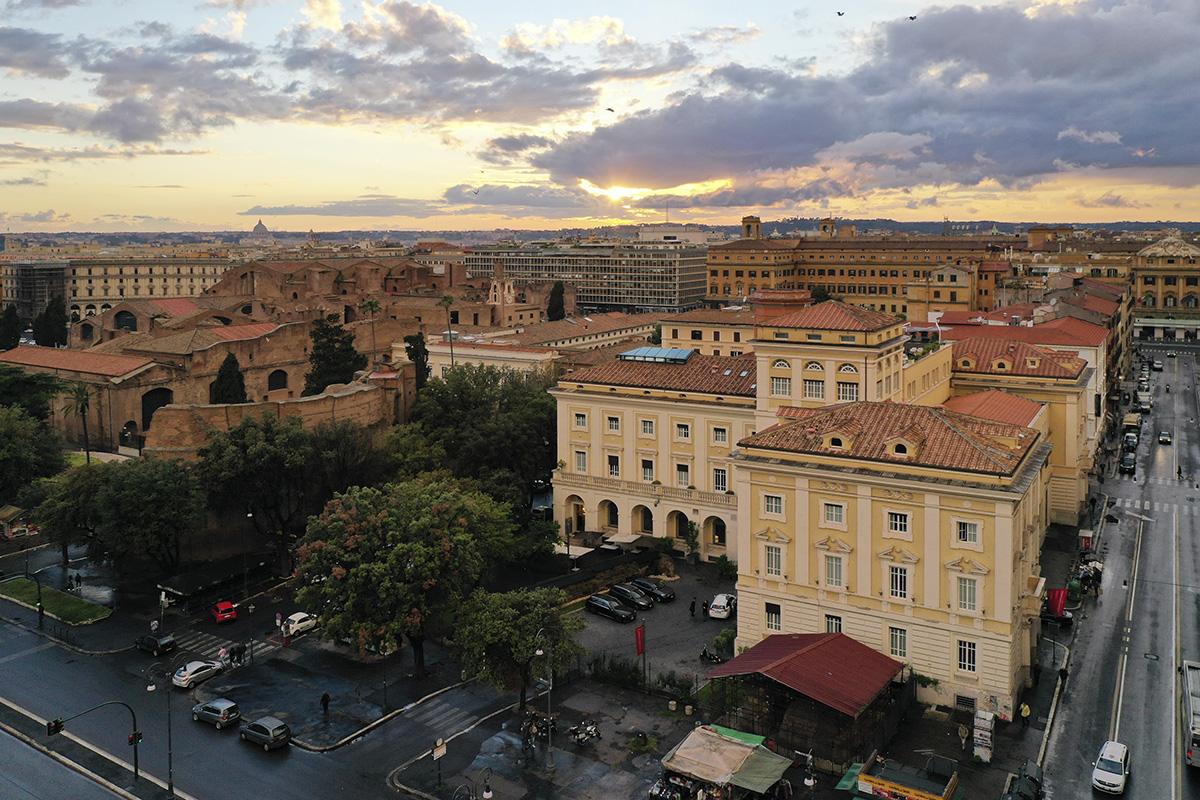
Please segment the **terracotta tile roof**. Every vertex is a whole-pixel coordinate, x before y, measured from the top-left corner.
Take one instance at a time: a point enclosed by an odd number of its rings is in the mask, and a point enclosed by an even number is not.
[[[946,409],[884,402],[857,402],[814,409],[789,407],[779,410],[778,415],[784,421],[742,441],[739,446],[862,460],[968,472],[1010,475],[1016,471],[1025,455],[1038,439],[1038,432],[1022,426],[982,419]],[[893,440],[902,436],[912,445],[917,437],[921,442],[906,455],[895,455],[890,448]],[[829,434],[843,436],[843,449],[824,448],[824,437]]]
[[[813,634],[774,634],[709,673],[708,679],[753,674],[763,675],[826,706],[852,717],[858,717],[884,690],[905,665],[841,633],[817,633]]]
[[[1058,347],[1096,347],[1104,343],[1111,334],[1107,328],[1072,317],[1062,317],[1030,326],[1022,325],[943,326],[941,336],[943,340],[952,341],[970,338],[990,338],[1017,341],[1038,345]]]
[[[254,339],[268,334],[280,327],[273,323],[255,323],[246,325],[232,326],[202,326],[191,330],[127,344],[122,348],[124,352],[139,352],[184,355],[206,349],[220,342]]]
[[[195,301],[185,298],[165,298],[151,302],[154,306],[171,316],[180,316],[195,312],[199,307]]]
[[[767,320],[761,324],[767,327],[859,331],[873,331],[899,324],[901,320],[892,316],[835,300],[829,300],[782,316]]]
[[[1009,323],[1014,316],[1024,319],[1032,319],[1037,310],[1045,307],[1044,303],[1027,302],[1008,305],[988,312],[975,312],[982,318],[988,321]]]
[[[741,239],[715,245],[709,247],[709,252],[735,250],[795,250],[799,241],[795,239],[784,239],[768,238],[766,239]]]
[[[1115,300],[1117,300],[1125,294],[1127,288],[1127,284],[1117,284],[1090,277],[1082,277],[1078,279],[1081,285],[1086,287],[1087,291],[1105,295]]]
[[[1040,403],[996,389],[987,390],[949,399],[942,406],[948,410],[967,415],[1017,425],[1028,426],[1044,408]]]
[[[693,354],[686,363],[680,364],[627,361],[617,360],[571,373],[560,381],[560,386],[584,383],[733,396],[754,397],[756,388],[756,361],[753,353],[735,357]]]
[[[698,309],[673,316],[669,319],[664,319],[664,325],[678,323],[724,324],[746,326],[751,326],[754,322],[754,310],[744,307],[743,308],[717,309]]]
[[[982,325],[982,313],[978,311],[971,311],[963,309],[951,309],[944,312],[937,321],[939,325]]]
[[[110,377],[120,376],[152,363],[151,359],[101,353],[96,353],[91,350],[77,350],[32,346],[22,346],[0,354],[0,362],[13,365],[66,371]]]
[[[274,331],[279,326],[274,323],[254,323],[245,325],[225,326],[210,326],[202,329],[221,339],[232,341],[256,338]]]
[[[1074,291],[1073,292],[1056,295],[1058,301],[1074,305],[1107,316],[1114,316],[1120,308],[1120,304],[1114,300],[1085,292]]]
[[[978,266],[978,272],[1008,272],[1011,266],[1008,261],[981,261]]]
[[[1075,353],[1037,346],[1014,340],[979,338],[958,340],[953,344],[952,369],[955,374],[976,374],[1007,375],[1069,379],[1078,377],[1087,367],[1087,362]],[[968,368],[962,365],[962,359],[970,359],[974,365]],[[1006,368],[998,368],[997,362],[1006,363]]]
[[[609,312],[558,320],[531,324],[518,333],[504,338],[515,340],[525,345],[546,344],[578,337],[612,332],[665,322],[671,314],[649,314],[629,315],[618,312]]]

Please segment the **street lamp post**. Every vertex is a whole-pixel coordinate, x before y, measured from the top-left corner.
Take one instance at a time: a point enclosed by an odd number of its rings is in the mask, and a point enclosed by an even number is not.
[[[552,740],[553,726],[551,712],[552,707],[551,700],[551,695],[553,676],[549,644],[543,629],[539,629],[535,637],[535,643],[539,641],[546,641],[545,649],[538,647],[534,654],[538,656],[546,655],[547,697],[547,718],[546,722],[547,738],[547,759],[546,766],[547,772],[553,773],[555,769]]]
[[[168,783],[168,797],[175,798],[173,778],[173,752],[171,687],[169,682],[171,671],[169,667],[161,662],[155,662],[148,667],[146,673],[149,681],[146,690],[152,692],[158,688],[154,680],[156,673],[166,681],[166,685],[164,693],[166,697],[167,725]]]
[[[480,774],[480,781],[483,785],[483,789],[482,793],[477,793],[476,783],[468,779],[467,781],[456,788],[452,796],[452,800],[492,800],[494,795],[490,786],[490,778],[492,774],[491,768],[485,768]]]

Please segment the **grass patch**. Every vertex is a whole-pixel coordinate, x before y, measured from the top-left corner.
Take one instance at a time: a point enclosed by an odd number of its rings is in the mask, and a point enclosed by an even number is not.
[[[87,464],[87,458],[85,453],[67,452],[66,457],[67,469]]]
[[[565,613],[574,613],[583,610],[587,598],[582,598],[571,602],[564,607]]]
[[[72,625],[85,624],[107,618],[112,612],[109,608],[92,603],[77,596],[65,593],[49,587],[43,587],[41,593],[43,603],[46,613]],[[31,607],[36,607],[38,595],[38,588],[36,583],[27,579],[19,578],[0,584],[0,594],[26,604]]]

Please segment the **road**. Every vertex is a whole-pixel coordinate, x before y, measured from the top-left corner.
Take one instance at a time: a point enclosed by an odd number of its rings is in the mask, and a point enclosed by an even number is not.
[[[0,763],[4,763],[4,769],[0,773],[0,796],[9,800],[41,800],[52,797],[72,798],[72,800],[110,800],[119,796],[61,763],[9,735],[0,733]]]
[[[1200,436],[1196,386],[1196,349],[1142,345],[1143,354],[1164,363],[1164,372],[1151,372],[1155,406],[1144,422],[1134,475],[1112,475],[1112,462],[1107,462],[1108,476],[1101,489],[1109,505],[1109,521],[1103,524],[1099,548],[1105,563],[1103,594],[1098,600],[1084,600],[1072,648],[1070,673],[1045,760],[1050,798],[1089,797],[1092,763],[1102,743],[1111,738],[1130,746],[1132,776],[1125,796],[1132,798],[1200,798],[1200,770],[1183,766],[1182,698],[1177,668],[1181,659],[1200,660],[1200,541],[1195,534],[1200,525]],[[1159,431],[1171,432],[1173,444],[1159,444]],[[1046,633],[1053,638],[1066,638],[1050,627]],[[1178,358],[1166,358],[1169,348],[1179,353]],[[1192,479],[1180,480],[1179,470]]]

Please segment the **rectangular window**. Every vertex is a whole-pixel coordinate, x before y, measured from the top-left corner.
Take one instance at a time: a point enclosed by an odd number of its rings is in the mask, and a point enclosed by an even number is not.
[[[713,440],[715,444],[723,445],[728,443],[728,429],[724,427],[713,427]]]
[[[690,335],[691,340],[696,341],[702,340],[702,330],[691,330]]]
[[[778,397],[791,397],[791,378],[785,377],[771,377],[771,395]]]
[[[826,522],[840,525],[845,524],[844,507],[842,504],[828,503],[823,503],[824,519]]]
[[[654,464],[653,460],[647,459],[642,459],[641,463],[642,479],[645,482],[651,482],[655,480],[654,473]]]
[[[804,399],[819,399],[823,400],[825,397],[825,384],[823,380],[804,379],[803,383],[804,395]]]
[[[723,492],[727,491],[727,471],[723,468],[714,468],[713,473],[713,492]]]
[[[834,555],[825,555],[825,582],[827,587],[841,588],[844,586],[843,579],[843,557]]]
[[[909,533],[909,514],[902,512],[888,512],[888,530],[892,533],[906,534]]]
[[[783,512],[783,500],[782,496],[772,495],[765,495],[764,502],[764,507],[765,513],[771,515],[782,516]]]
[[[587,424],[587,415],[584,413],[574,413],[574,426],[577,428],[586,428]]]
[[[609,416],[607,419],[607,428],[609,432],[620,432],[620,418],[615,416]]]
[[[687,488],[691,483],[690,478],[690,469],[689,465],[683,464],[677,464],[676,471],[677,469],[676,486]]]
[[[643,419],[641,422],[641,430],[643,436],[654,436],[655,432],[655,424],[654,420],[648,419]]]
[[[840,616],[832,615],[825,615],[826,625],[826,633],[838,633],[842,632],[842,619]]]
[[[959,610],[974,612],[978,610],[978,581],[973,578],[959,576],[957,580],[958,606]]]
[[[958,640],[958,667],[959,671],[973,673],[977,672],[977,652],[976,643],[963,640]]]
[[[617,455],[607,455],[608,473],[609,477],[620,478],[620,457]]]
[[[957,542],[965,544],[976,544],[979,542],[978,531],[978,523],[974,522],[960,521],[956,522]]]
[[[575,451],[575,473],[587,473],[587,453],[584,451]]]
[[[765,626],[767,630],[777,632],[782,630],[782,623],[781,606],[774,603],[765,603]]]
[[[782,575],[782,551],[780,547],[769,545],[765,547],[765,570],[767,575],[773,577],[778,577]]]
[[[859,393],[859,387],[857,383],[837,382],[837,396],[839,402],[857,402]]]
[[[897,658],[907,658],[907,631],[901,628],[889,627],[889,651],[891,656]]]
[[[889,574],[890,596],[895,599],[908,599],[909,595],[908,590],[908,572],[907,568],[893,565],[889,566]]]
[[[685,423],[676,423],[676,438],[680,440],[690,440],[690,425]]]

